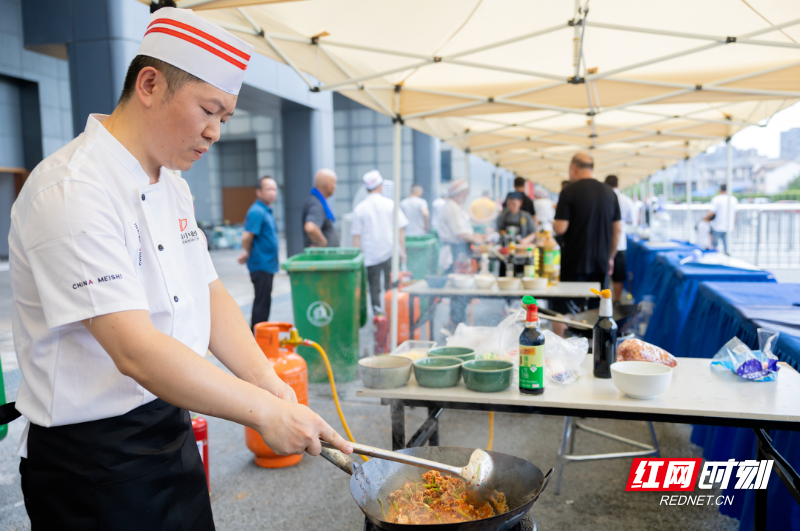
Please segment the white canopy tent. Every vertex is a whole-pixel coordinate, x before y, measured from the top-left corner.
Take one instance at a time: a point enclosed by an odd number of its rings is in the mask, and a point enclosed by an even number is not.
[[[253,44],[258,52],[292,66],[313,91],[335,90],[395,120],[395,205],[400,204],[400,128],[403,124],[436,137],[551,189],[566,177],[569,158],[579,149],[592,149],[598,174],[616,173],[622,187],[637,183],[658,170],[692,156],[800,100],[800,3],[795,0],[677,0],[662,3],[572,0],[325,0],[282,2],[251,0],[182,0],[177,6],[190,8]],[[392,346],[397,345],[396,291],[392,300]],[[397,279],[398,253],[395,249],[392,278]],[[397,215],[395,211],[395,242],[397,238]]]

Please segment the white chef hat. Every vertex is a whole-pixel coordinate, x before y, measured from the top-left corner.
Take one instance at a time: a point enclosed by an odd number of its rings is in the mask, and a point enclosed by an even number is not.
[[[137,54],[155,58],[174,66],[230,94],[238,95],[254,47],[217,26],[201,18],[188,9],[162,8],[152,13],[148,27]]]
[[[447,196],[451,197],[455,196],[464,191],[468,190],[469,188],[468,182],[464,179],[458,179],[451,182],[447,190]]]
[[[368,191],[374,190],[378,187],[383,183],[383,178],[378,170],[372,170],[363,175],[363,180]]]

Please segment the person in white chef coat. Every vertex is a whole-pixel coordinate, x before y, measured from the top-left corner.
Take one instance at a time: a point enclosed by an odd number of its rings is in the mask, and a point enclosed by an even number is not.
[[[218,278],[193,213],[192,197],[187,183],[169,170],[187,170],[219,139],[220,125],[231,117],[253,47],[187,10],[164,8],[153,13],[137,55],[129,67],[119,105],[110,116],[90,115],[84,133],[39,164],[29,177],[12,209],[9,258],[13,298],[13,334],[22,377],[15,409],[29,420],[19,447],[23,495],[33,530],[53,529],[214,530],[205,476],[187,410],[226,419],[251,427],[278,453],[320,453],[320,438],[349,454],[352,447],[321,418],[296,400],[293,390],[280,380],[257,345],[240,310]],[[223,371],[203,358],[209,349],[233,374]]]

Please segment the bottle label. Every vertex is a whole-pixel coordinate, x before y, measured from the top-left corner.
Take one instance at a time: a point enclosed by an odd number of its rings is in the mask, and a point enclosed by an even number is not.
[[[539,389],[544,387],[545,345],[531,346],[526,346],[520,345],[519,362],[519,387],[529,389]]]
[[[525,265],[524,268],[524,277],[528,278],[532,278],[536,277],[536,267],[533,265]]]

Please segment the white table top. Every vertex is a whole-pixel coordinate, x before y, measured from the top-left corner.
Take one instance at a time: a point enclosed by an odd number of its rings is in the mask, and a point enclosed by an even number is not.
[[[654,399],[644,400],[629,398],[616,388],[611,379],[597,379],[592,376],[593,358],[588,354],[582,366],[582,377],[568,386],[548,386],[543,394],[538,396],[524,395],[519,392],[516,376],[507,390],[496,393],[480,393],[466,389],[462,380],[456,388],[432,389],[418,386],[413,375],[407,385],[401,388],[382,390],[363,388],[357,391],[357,396],[396,399],[438,401],[552,408],[576,409],[645,414],[707,417],[792,422],[800,422],[800,374],[785,363],[781,363],[778,379],[773,382],[748,382],[728,371],[711,370],[710,359],[679,358],[669,390]]]
[[[425,280],[400,288],[400,291],[415,295],[434,296],[446,297],[453,296],[480,297],[522,297],[526,295],[531,295],[538,298],[597,298],[591,291],[591,287],[600,291],[601,287],[598,282],[561,282],[557,285],[537,290],[516,290],[502,291],[498,289],[496,284],[490,289],[458,289],[445,286],[444,288],[430,288]]]

